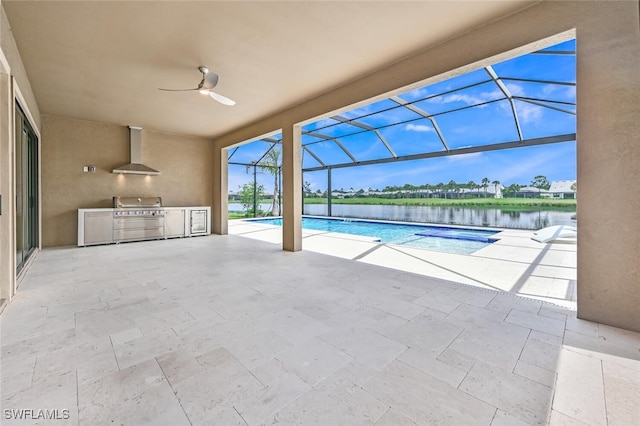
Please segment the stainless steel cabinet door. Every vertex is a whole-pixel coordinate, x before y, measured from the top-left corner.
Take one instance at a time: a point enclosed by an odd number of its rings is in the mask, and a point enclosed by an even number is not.
[[[165,220],[164,224],[165,228],[164,237],[181,237],[185,235],[185,210],[167,210],[165,214]]]
[[[113,212],[92,212],[90,213],[84,213],[84,244],[100,244],[113,242]]]

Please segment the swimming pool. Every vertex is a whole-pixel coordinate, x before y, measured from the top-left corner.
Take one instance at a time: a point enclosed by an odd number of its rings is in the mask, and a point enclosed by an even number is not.
[[[372,237],[377,238],[381,242],[460,254],[470,254],[498,240],[492,237],[500,231],[491,230],[438,226],[406,224],[350,219],[302,217],[302,227],[307,229]],[[252,219],[251,222],[255,222],[281,226],[282,218],[267,218],[265,219]]]

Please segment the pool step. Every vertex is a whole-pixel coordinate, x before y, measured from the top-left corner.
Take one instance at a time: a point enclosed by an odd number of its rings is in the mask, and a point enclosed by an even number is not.
[[[472,233],[466,233],[461,230],[449,228],[441,229],[426,230],[414,234],[418,236],[429,237],[436,237],[452,239],[464,240],[482,242],[488,243],[492,243],[498,240],[497,238],[493,238],[488,236],[480,235],[476,232]]]

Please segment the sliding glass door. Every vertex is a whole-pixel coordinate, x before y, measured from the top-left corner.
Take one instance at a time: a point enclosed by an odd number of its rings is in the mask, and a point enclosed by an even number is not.
[[[15,178],[16,185],[15,192],[16,196],[15,205],[16,233],[16,258],[17,272],[21,271],[29,257],[33,254],[38,245],[38,206],[39,202],[38,191],[38,139],[21,108],[16,103],[15,150]]]

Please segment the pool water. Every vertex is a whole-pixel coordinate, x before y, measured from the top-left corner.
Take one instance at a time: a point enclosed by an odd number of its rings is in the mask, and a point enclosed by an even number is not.
[[[500,231],[439,226],[419,225],[345,219],[302,217],[302,227],[307,229],[364,236],[377,238],[380,242],[460,254],[470,254],[498,240],[491,237]],[[255,219],[249,221],[281,226],[282,218],[268,218],[266,219]]]

